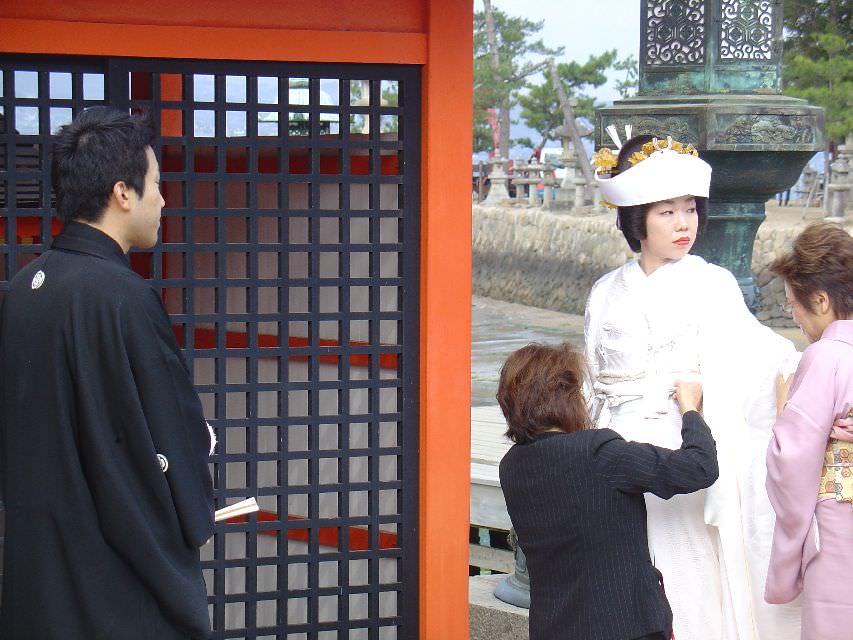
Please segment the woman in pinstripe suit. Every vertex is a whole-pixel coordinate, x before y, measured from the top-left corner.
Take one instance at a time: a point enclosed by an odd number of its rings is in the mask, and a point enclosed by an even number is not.
[[[509,514],[527,560],[531,589],[530,640],[663,640],[671,637],[672,614],[663,589],[662,575],[652,564],[648,549],[644,491],[664,498],[705,488],[715,482],[718,472],[714,440],[698,409],[702,387],[696,382],[677,382],[675,396],[683,413],[682,446],[675,450],[624,440],[611,429],[592,429],[582,391],[587,372],[583,357],[568,344],[553,346],[531,344],[511,354],[502,368],[497,397],[508,423],[507,436],[516,443],[500,463],[500,478]]]

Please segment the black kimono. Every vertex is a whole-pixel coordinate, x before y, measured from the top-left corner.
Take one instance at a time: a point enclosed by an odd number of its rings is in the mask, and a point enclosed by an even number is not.
[[[0,316],[0,466],[6,510],[5,573],[0,614],[0,636],[5,640],[93,640],[207,638],[210,634],[208,609],[198,550],[213,533],[212,484],[207,464],[210,440],[202,409],[158,293],[129,267],[127,258],[113,239],[88,225],[70,222],[54,241],[52,249],[21,270],[11,282]]]

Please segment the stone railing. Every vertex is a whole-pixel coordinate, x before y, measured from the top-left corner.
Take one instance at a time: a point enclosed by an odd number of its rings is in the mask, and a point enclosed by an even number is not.
[[[582,315],[591,285],[602,275],[635,257],[614,223],[615,213],[579,216],[551,213],[540,208],[524,207],[489,207],[476,204],[473,208],[473,289],[476,294],[522,304]],[[782,312],[779,305],[785,302],[783,283],[766,269],[776,257],[788,249],[794,237],[811,221],[792,209],[789,213],[771,214],[759,230],[754,247],[752,269],[761,293],[758,319],[773,326],[793,326],[791,319]],[[846,229],[853,233],[853,220],[845,220]]]

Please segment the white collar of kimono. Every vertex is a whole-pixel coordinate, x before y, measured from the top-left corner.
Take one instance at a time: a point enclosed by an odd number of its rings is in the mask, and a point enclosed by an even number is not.
[[[666,148],[654,152],[647,158],[612,178],[595,178],[604,201],[616,206],[632,206],[652,203],[687,195],[708,197],[712,168],[708,163],[698,157]]]
[[[702,271],[709,264],[701,257],[696,255],[688,254],[677,260],[669,261],[664,263],[650,274],[645,273],[640,265],[639,260],[635,259],[625,264],[624,269],[620,273],[626,287],[632,290],[647,293],[647,287],[657,287],[667,283],[666,287],[672,284],[672,279],[676,279],[680,282],[687,281],[701,281]]]

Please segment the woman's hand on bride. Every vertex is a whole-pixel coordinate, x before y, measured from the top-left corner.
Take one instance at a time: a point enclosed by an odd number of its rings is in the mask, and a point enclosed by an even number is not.
[[[779,372],[776,377],[776,382],[775,387],[776,393],[777,417],[781,416],[788,397],[789,390],[793,377],[793,373],[786,378]]]
[[[672,395],[678,404],[681,414],[691,410],[698,411],[701,409],[703,391],[701,383],[697,381],[676,380],[674,384],[674,389]]]

